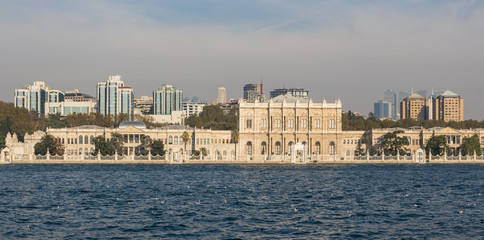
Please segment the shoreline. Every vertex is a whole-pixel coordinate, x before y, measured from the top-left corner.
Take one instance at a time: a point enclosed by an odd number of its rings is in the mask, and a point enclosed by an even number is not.
[[[170,162],[163,160],[14,160],[10,162],[0,162],[0,165],[256,165],[260,166],[281,165],[315,166],[324,165],[484,165],[484,160],[445,160],[447,161],[439,160],[433,160],[429,162],[418,162],[406,160],[345,160],[334,160],[320,161],[308,163],[292,163],[288,161],[205,161]]]

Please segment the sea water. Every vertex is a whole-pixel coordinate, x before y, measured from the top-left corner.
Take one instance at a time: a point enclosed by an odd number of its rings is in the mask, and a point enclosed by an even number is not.
[[[155,238],[212,239],[306,239],[349,238],[372,239],[390,238],[439,239],[475,239],[484,237],[484,165],[405,165],[365,166],[345,165],[323,166],[232,166],[225,166],[113,165],[11,166],[0,166],[0,239],[26,238],[31,239],[151,239]]]

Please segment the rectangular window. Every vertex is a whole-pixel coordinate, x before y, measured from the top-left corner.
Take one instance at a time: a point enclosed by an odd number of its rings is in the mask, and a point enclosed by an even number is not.
[[[320,128],[320,120],[318,119],[316,120],[315,121],[315,128]]]
[[[280,128],[280,119],[276,119],[275,123],[276,127],[275,125],[276,128]]]
[[[288,124],[289,126],[287,127],[292,128],[294,127],[294,120],[292,119],[290,119]]]
[[[302,121],[302,128],[307,128],[307,121],[308,120],[304,119]]]
[[[267,120],[266,119],[262,119],[261,122],[261,128],[267,128]]]
[[[252,120],[250,119],[249,118],[246,122],[246,128],[252,128]]]
[[[333,119],[329,120],[329,127],[330,129],[334,129],[335,127],[335,121],[336,120]]]

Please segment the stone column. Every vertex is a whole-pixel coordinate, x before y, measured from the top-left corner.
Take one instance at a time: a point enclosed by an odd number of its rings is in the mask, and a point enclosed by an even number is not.
[[[46,158],[48,160],[50,160],[50,154],[49,149],[47,149]]]
[[[152,160],[151,157],[152,159],[151,150],[148,150],[148,161],[150,161]]]

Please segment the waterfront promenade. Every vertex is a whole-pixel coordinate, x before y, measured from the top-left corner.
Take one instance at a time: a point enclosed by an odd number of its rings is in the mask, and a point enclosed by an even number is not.
[[[211,159],[187,159],[183,160],[163,159],[149,159],[144,156],[128,156],[116,159],[112,156],[105,156],[87,159],[61,158],[57,157],[49,158],[44,157],[38,158],[16,158],[0,161],[0,164],[32,164],[51,165],[68,164],[91,165],[101,165],[105,164],[114,165],[137,164],[144,165],[235,165],[270,165],[274,164],[301,165],[314,165],[337,164],[412,164],[416,165],[423,164],[484,164],[484,156],[455,156],[449,157],[443,156],[421,159],[417,159],[411,156],[400,157],[390,156],[374,156],[368,157],[364,156],[356,157],[352,157],[330,158],[300,161],[289,158],[269,159],[240,159],[236,160],[224,159],[219,160]]]

